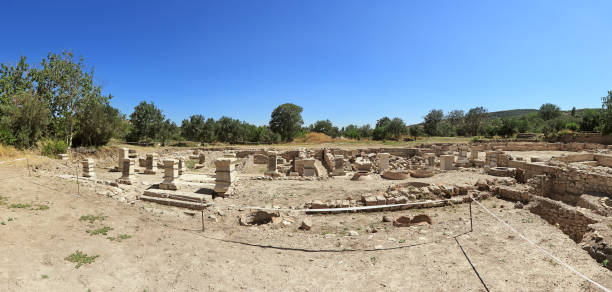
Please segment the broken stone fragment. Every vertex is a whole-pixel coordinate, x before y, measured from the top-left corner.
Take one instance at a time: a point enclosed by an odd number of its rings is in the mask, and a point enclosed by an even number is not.
[[[310,218],[304,218],[302,221],[301,226],[300,224],[300,229],[308,231],[309,230],[311,230],[312,226],[312,220],[311,222]]]

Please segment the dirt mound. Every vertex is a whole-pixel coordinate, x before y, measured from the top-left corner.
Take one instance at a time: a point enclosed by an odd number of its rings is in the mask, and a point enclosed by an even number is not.
[[[304,136],[295,139],[294,142],[303,143],[320,143],[333,142],[336,140],[335,139],[325,134],[321,133],[314,132],[310,132]]]

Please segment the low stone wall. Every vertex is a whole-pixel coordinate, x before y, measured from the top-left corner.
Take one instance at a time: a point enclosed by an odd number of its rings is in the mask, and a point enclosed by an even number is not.
[[[589,229],[589,224],[597,223],[598,222],[586,214],[588,211],[584,209],[579,210],[578,208],[572,207],[557,201],[539,197],[534,200],[536,205],[530,208],[531,212],[538,215],[552,225],[558,225],[561,230],[577,243],[581,241],[584,235]]]
[[[568,135],[563,135],[555,138],[554,142],[562,142],[567,143],[574,142],[593,143],[609,145],[612,144],[612,135],[606,135],[604,136],[599,133],[575,133]]]
[[[597,154],[595,155],[594,156],[594,160],[596,160],[600,166],[611,167],[612,167],[612,155],[607,155]]]

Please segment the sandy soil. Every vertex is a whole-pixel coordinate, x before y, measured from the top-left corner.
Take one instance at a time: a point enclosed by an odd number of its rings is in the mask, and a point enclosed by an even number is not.
[[[353,197],[398,183],[379,179],[369,182],[353,182],[344,177],[318,181],[263,181],[248,179],[256,174],[241,174],[236,196],[226,199],[215,199],[215,206],[203,213],[206,230],[202,232],[201,214],[139,201],[128,203],[102,194],[100,186],[81,181],[78,192],[74,181],[53,176],[53,172],[64,173],[73,167],[52,160],[30,176],[23,165],[0,165],[0,195],[6,199],[0,210],[0,245],[4,248],[0,260],[0,291],[7,291],[164,291],[262,291],[379,291],[485,291],[458,245],[455,236],[491,291],[598,291],[593,286],[543,255],[526,242],[511,233],[478,207],[472,205],[474,231],[461,235],[469,230],[469,204],[420,210],[312,215],[313,227],[310,231],[298,230],[299,223],[306,215],[293,212],[282,214],[291,225],[238,226],[237,216],[247,213],[234,206],[270,204],[284,206],[293,206],[313,199]],[[514,209],[512,203],[493,198],[485,201],[485,205],[528,237],[569,264],[607,287],[612,287],[612,273],[598,264],[561,231],[525,209]],[[399,228],[381,221],[383,215],[397,216],[423,214],[433,217],[433,225]],[[485,174],[455,171],[420,180],[431,182],[472,183]],[[79,268],[64,259],[77,250],[99,257],[92,263]],[[160,174],[151,176],[137,175],[138,183],[125,189],[122,193],[136,193],[162,178]],[[107,219],[93,223],[78,220],[82,215],[105,215]],[[17,203],[49,206],[47,210],[9,207]],[[113,228],[107,235],[92,235],[86,231],[107,226]],[[104,172],[100,167],[98,174],[107,179],[117,178],[121,174]],[[121,234],[132,236],[119,242],[107,239]],[[212,168],[205,168],[199,173],[210,174]],[[349,231],[356,231],[359,235],[349,236]],[[378,230],[374,233],[365,232],[368,228]]]

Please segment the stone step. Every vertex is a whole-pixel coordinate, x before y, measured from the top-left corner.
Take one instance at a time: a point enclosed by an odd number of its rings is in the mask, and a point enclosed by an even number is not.
[[[195,210],[202,210],[207,208],[208,204],[203,204],[194,202],[165,198],[149,196],[145,195],[141,195],[139,198],[140,200],[152,202],[164,205],[172,206],[190,209]]]
[[[162,190],[152,189],[150,190],[146,190],[144,193],[145,196],[160,198],[167,198],[169,199],[183,201],[197,203],[199,204],[204,203],[204,204],[212,202],[212,195],[193,193],[176,191]]]

